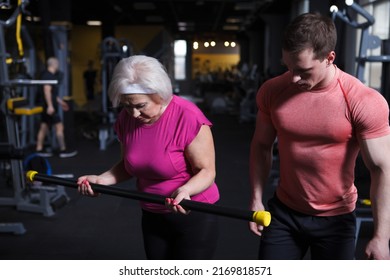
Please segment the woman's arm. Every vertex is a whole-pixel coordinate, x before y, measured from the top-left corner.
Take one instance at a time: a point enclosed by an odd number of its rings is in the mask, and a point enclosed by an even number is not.
[[[203,125],[198,134],[185,151],[185,156],[191,166],[194,175],[183,185],[176,190],[172,195],[173,199],[167,201],[168,206],[171,206],[172,210],[176,212],[187,213],[182,207],[178,205],[183,199],[189,199],[193,196],[200,193],[213,184],[216,175],[215,166],[215,151],[213,138],[210,127],[206,125]]]
[[[125,169],[123,158],[124,158],[123,153],[123,148],[121,144],[121,159],[108,170],[104,172],[99,175],[85,175],[78,178],[77,183],[79,186],[79,192],[85,195],[89,195],[94,196],[96,195],[91,188],[89,183],[99,184],[104,185],[112,185],[117,184],[126,180],[129,180],[132,176]]]

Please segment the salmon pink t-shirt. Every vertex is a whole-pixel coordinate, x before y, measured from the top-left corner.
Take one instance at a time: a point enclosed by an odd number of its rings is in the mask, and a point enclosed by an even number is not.
[[[137,187],[139,191],[156,194],[168,197],[178,188],[187,182],[193,175],[191,168],[185,157],[184,152],[186,148],[194,139],[200,131],[201,126],[206,125],[211,126],[211,123],[196,105],[189,101],[175,95],[159,119],[151,125],[146,125],[138,121],[124,110],[119,113],[115,126],[115,130],[119,140],[123,146],[125,168],[128,173],[137,178]],[[216,184],[214,183],[202,192],[191,197],[192,200],[208,203],[215,203],[219,198],[219,192]],[[164,213],[170,211],[163,205],[140,201],[142,208],[151,212]]]
[[[366,87],[356,78],[336,68],[336,74],[331,84],[325,88],[309,91],[302,91],[295,84],[291,83],[291,73],[287,72],[280,76],[267,81],[259,90],[257,98],[258,106],[261,114],[260,122],[271,123],[277,131],[278,144],[280,160],[280,181],[276,191],[277,197],[286,205],[295,210],[308,215],[329,216],[344,214],[353,211],[357,198],[357,190],[354,184],[354,168],[359,149],[357,138],[366,139],[381,137],[390,134],[389,121],[389,107],[383,96],[373,89]]]

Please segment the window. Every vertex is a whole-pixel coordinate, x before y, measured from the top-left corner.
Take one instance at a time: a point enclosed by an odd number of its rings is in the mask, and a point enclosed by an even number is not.
[[[174,43],[174,56],[175,54],[174,63],[175,63],[174,70],[174,78],[177,80],[185,80],[186,78],[186,62],[187,46],[187,42],[184,40],[176,40]]]

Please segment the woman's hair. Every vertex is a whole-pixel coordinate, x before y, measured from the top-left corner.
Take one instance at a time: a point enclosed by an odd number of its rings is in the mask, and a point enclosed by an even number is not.
[[[283,50],[294,53],[298,53],[306,49],[312,48],[316,59],[323,60],[328,56],[329,52],[334,51],[337,40],[337,33],[335,25],[331,18],[322,15],[318,13],[305,13],[294,19],[286,28],[282,46]]]
[[[120,89],[126,88],[129,84],[137,84],[142,86],[151,90],[161,97],[164,103],[165,102],[169,101],[172,94],[172,84],[164,66],[155,58],[143,55],[136,55],[121,59],[115,67],[108,91],[109,97],[114,107],[119,106],[121,94]]]

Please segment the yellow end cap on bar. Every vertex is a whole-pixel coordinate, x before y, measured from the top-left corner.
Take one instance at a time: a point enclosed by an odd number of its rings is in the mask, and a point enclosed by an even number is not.
[[[33,182],[34,180],[35,175],[39,172],[35,171],[30,170],[30,171],[27,172],[26,175],[28,181]]]
[[[252,218],[253,222],[258,223],[256,224],[262,225],[266,227],[269,226],[269,225],[271,221],[271,216],[270,212],[266,211],[257,211],[253,213],[253,217]]]

